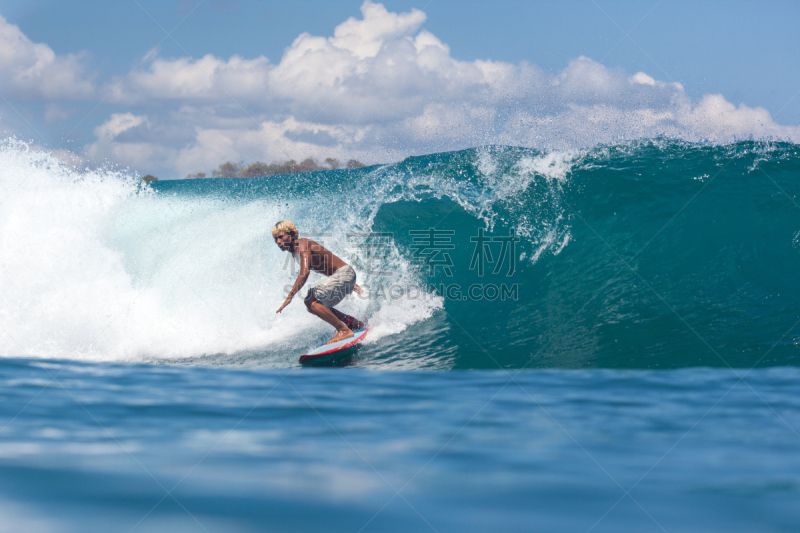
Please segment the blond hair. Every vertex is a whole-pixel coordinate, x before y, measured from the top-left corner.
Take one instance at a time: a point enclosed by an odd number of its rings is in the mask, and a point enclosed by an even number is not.
[[[292,234],[297,237],[299,233],[295,225],[291,221],[285,220],[279,220],[273,227],[271,231],[274,239],[279,232],[284,232]]]

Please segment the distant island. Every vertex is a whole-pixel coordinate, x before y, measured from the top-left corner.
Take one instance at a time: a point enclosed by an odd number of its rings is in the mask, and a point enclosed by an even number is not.
[[[322,166],[313,158],[308,158],[298,163],[294,160],[277,163],[268,164],[261,162],[252,163],[246,166],[242,162],[236,163],[229,161],[222,164],[210,174],[213,178],[249,178],[266,176],[281,175],[322,170],[333,170],[341,168],[353,169],[367,166],[354,159],[350,159],[343,165],[339,160],[332,158],[325,158],[326,166]],[[185,179],[205,178],[207,173],[199,172],[192,174],[188,174]]]

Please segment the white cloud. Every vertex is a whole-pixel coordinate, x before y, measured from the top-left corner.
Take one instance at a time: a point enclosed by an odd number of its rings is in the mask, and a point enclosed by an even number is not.
[[[119,135],[124,132],[147,122],[147,116],[137,116],[130,113],[122,113],[120,114],[112,114],[110,118],[103,124],[95,128],[94,132],[100,140],[111,141]]]
[[[142,136],[130,135],[128,139],[120,139],[121,135],[132,132],[141,127],[145,130],[150,126],[146,116],[139,116],[129,113],[114,114],[104,123],[93,130],[98,140],[87,148],[87,156],[91,159],[97,161],[106,160],[110,162],[122,164],[136,168],[146,162],[153,160],[166,161],[165,154],[169,153],[170,149],[160,144],[137,138]]]
[[[82,99],[93,97],[95,88],[91,80],[86,77],[85,68],[81,61],[81,55],[70,54],[59,57],[48,45],[41,43],[34,43],[22,33],[18,26],[9,23],[0,15],[0,88],[11,93],[16,99],[44,99],[49,100],[65,98]]]
[[[204,100],[217,103],[234,98],[257,98],[266,88],[269,63],[265,57],[247,60],[235,55],[227,61],[215,57],[209,54],[196,61],[185,58],[172,60],[153,58],[147,71],[134,71],[120,84],[120,80],[114,80],[107,86],[107,90],[112,92],[109,100],[113,102],[133,105],[162,100],[177,100],[181,101]]]
[[[415,9],[405,14],[397,14],[388,12],[384,6],[367,1],[362,6],[361,10],[364,17],[361,21],[352,17],[335,28],[334,37],[327,40],[334,48],[350,51],[354,56],[360,59],[370,58],[376,56],[387,40],[412,34],[425,22],[426,16],[422,11]]]
[[[152,57],[144,70],[132,73],[110,97],[115,103],[128,105],[141,112],[115,115],[95,131],[99,139],[87,148],[88,153],[133,165],[162,165],[182,175],[191,171],[209,170],[225,160],[266,161],[311,157],[357,157],[370,163],[400,158],[410,154],[461,148],[490,143],[550,147],[573,147],[667,134],[693,141],[726,142],[750,136],[800,140],[800,128],[777,125],[765,109],[733,105],[720,95],[707,95],[694,102],[680,84],[660,81],[641,71],[632,76],[582,56],[572,61],[559,73],[551,75],[528,63],[513,64],[499,61],[460,61],[452,57],[448,46],[422,27],[424,12],[393,13],[367,0],[361,7],[363,18],[345,20],[329,38],[301,33],[276,64],[261,56],[251,59],[234,56],[226,60],[209,55],[199,59]]]
[[[655,86],[655,80],[651,77],[643,72],[639,72],[630,78],[630,81],[641,84]]]

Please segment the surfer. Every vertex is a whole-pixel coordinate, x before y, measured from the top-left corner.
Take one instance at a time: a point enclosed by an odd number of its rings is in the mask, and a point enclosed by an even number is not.
[[[349,294],[354,291],[359,294],[364,292],[356,283],[356,274],[353,268],[317,242],[306,238],[298,238],[298,230],[291,221],[281,220],[275,224],[271,231],[276,243],[282,251],[290,252],[300,266],[300,271],[296,280],[285,301],[276,312],[279,313],[291,302],[295,294],[299,292],[306,282],[312,269],[328,277],[309,290],[304,302],[308,311],[317,316],[336,328],[336,332],[328,343],[328,345],[354,336],[353,330],[363,329],[364,324],[353,317],[340,312],[333,307],[339,303]]]

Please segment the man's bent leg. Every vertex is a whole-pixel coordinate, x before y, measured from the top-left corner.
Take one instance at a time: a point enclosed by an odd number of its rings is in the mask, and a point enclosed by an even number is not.
[[[337,332],[331,339],[328,344],[346,339],[354,335],[352,330],[343,322],[328,308],[315,299],[313,292],[310,292],[304,301],[309,312],[317,316],[336,328]]]
[[[364,328],[364,323],[358,320],[354,317],[343,313],[339,311],[334,308],[330,308],[330,311],[351,330],[354,331]]]

